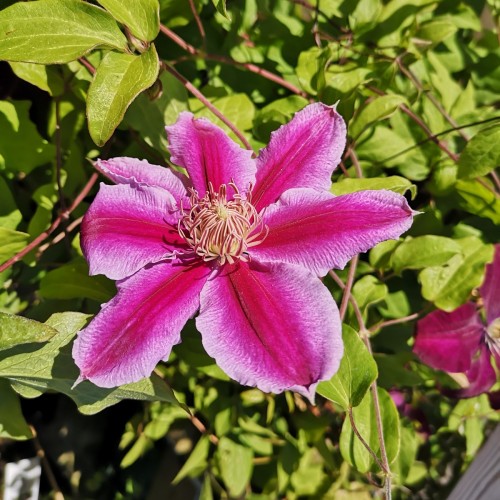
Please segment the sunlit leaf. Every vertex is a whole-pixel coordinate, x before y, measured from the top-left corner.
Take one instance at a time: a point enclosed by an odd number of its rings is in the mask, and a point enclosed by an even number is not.
[[[0,12],[0,59],[45,64],[64,63],[75,59],[98,47],[105,47],[122,51],[127,50],[127,40],[112,17],[100,8],[80,0],[38,0],[30,2],[19,2]]]
[[[98,67],[93,80],[89,89],[87,104],[87,113],[90,135],[96,144],[101,145],[106,143],[122,120],[128,107],[138,94],[151,86],[156,80],[159,69],[159,62],[155,47],[152,44],[148,51],[139,56],[109,52]]]
[[[344,353],[338,372],[328,381],[320,382],[317,388],[317,393],[341,406],[345,410],[350,407],[354,407],[360,404],[363,398],[370,386],[377,376],[377,366],[375,362],[357,333],[350,326],[343,324],[343,331]]]

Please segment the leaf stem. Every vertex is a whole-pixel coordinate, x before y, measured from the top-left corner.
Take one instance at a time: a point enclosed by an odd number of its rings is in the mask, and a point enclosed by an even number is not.
[[[381,459],[381,469],[385,477],[385,482],[384,484],[386,500],[391,500],[392,496],[391,489],[391,472],[385,445],[384,432],[378,395],[378,386],[375,379],[371,385],[371,389],[375,414]],[[359,326],[359,334],[366,346],[371,356],[373,356],[373,352],[370,341],[369,334],[364,321],[358,304],[355,298],[349,292],[349,299],[354,310]],[[328,273],[334,280],[344,291],[344,296],[346,295],[345,291],[347,287],[332,269]]]
[[[430,140],[431,140],[444,152],[455,162],[457,162],[459,157],[457,154],[452,152],[445,143],[437,138],[432,132],[425,122],[408,107],[404,103],[400,107],[401,111],[411,118],[427,135]],[[371,85],[367,85],[367,88],[379,95],[387,95],[385,92]]]
[[[53,491],[55,500],[64,500],[64,496],[61,491],[46,455],[45,451],[42,446],[40,442],[35,428],[33,425],[29,425],[30,428],[33,435],[33,441],[37,456],[39,457],[44,471],[48,481]]]
[[[246,149],[253,150],[251,146],[241,131],[226,117],[190,82],[174,68],[166,62],[162,62],[162,67],[182,83],[186,89],[190,92],[198,99],[218,118],[229,127],[232,132],[237,136]]]
[[[357,254],[351,261],[345,286],[339,310],[340,319],[343,321],[347,308],[347,306],[351,296],[351,291],[353,284],[359,257]]]
[[[360,433],[355,423],[352,408],[350,407],[346,410],[354,433],[357,437],[361,443],[370,454],[381,470],[386,474],[389,474],[385,469],[384,465],[374,451],[366,441]]]

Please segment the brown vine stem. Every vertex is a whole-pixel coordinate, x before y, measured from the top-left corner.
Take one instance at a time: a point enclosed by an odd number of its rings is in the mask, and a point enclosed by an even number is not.
[[[69,216],[83,200],[87,195],[97,180],[98,176],[98,173],[93,173],[84,187],[67,210],[61,212],[48,229],[40,234],[19,252],[0,266],[0,273],[4,271],[20,260],[32,250],[37,247],[55,231],[62,221],[68,219]]]
[[[33,441],[37,456],[39,457],[44,471],[48,481],[53,491],[54,497],[55,500],[64,500],[64,496],[61,491],[46,455],[46,454],[38,438],[36,430],[33,425],[29,425],[30,428],[33,435]]]
[[[71,232],[74,229],[80,225],[83,219],[83,216],[78,218],[73,221],[65,228],[67,232],[62,232],[57,235],[49,242],[45,244],[40,246],[36,254],[37,259],[50,247],[58,243],[63,240],[67,233]]]
[[[457,129],[458,133],[461,135],[464,140],[468,141],[469,137],[462,130],[458,129],[459,125],[447,112],[442,105],[431,92],[425,90],[423,85],[414,73],[408,68],[403,65],[400,55],[394,59],[396,63],[402,73],[412,82],[416,89],[428,98],[429,100],[436,108],[450,125]]]
[[[426,133],[430,140],[431,140],[444,152],[455,162],[457,162],[459,157],[460,156],[452,152],[445,143],[437,138],[423,120],[410,109],[406,105],[402,104],[400,107],[401,111],[405,113],[408,116]],[[387,95],[385,92],[371,85],[367,85],[367,88],[379,95]]]
[[[371,385],[371,389],[379,443],[381,460],[381,469],[385,477],[384,487],[386,500],[391,500],[392,496],[391,487],[392,483],[391,476],[391,472],[385,445],[384,432],[378,395],[378,386],[376,380]],[[366,346],[370,354],[373,356],[369,335],[369,331],[367,329],[360,309],[355,298],[349,293],[349,299],[354,310],[359,327],[359,334]],[[343,291],[347,288],[342,281],[334,271],[330,270],[329,274],[332,278],[339,286]]]
[[[339,311],[340,318],[343,322],[347,308],[347,306],[351,296],[351,291],[353,284],[359,257],[357,254],[351,261],[345,286]]]
[[[418,318],[420,314],[419,313],[415,313],[404,317],[385,321],[377,324],[371,327],[370,326],[369,332],[371,333],[377,330],[390,326],[407,322],[412,321]]]
[[[370,454],[379,467],[386,474],[390,473],[385,469],[383,464],[378,457],[369,444],[363,437],[360,433],[355,423],[354,418],[353,412],[351,407],[347,408],[347,413],[354,433],[365,448]]]
[[[206,53],[206,35],[202,22],[195,5],[194,0],[189,0],[189,4],[199,31],[202,39],[202,43],[203,49]]]
[[[218,445],[219,441],[218,437],[214,434],[208,432],[207,428],[205,426],[195,415],[191,415],[190,419],[193,424],[198,430],[201,434],[206,435],[207,435],[209,439],[214,445]]]
[[[230,65],[241,67],[246,69],[286,88],[293,93],[301,96],[308,99],[308,94],[285,80],[279,76],[252,63],[243,63],[235,60],[229,57],[215,54],[209,54],[199,50],[187,42],[174,32],[164,25],[160,25],[160,30],[169,38],[183,49],[193,56],[215,61]]]
[[[201,102],[217,117],[230,128],[233,133],[237,136],[246,149],[253,150],[253,149],[241,131],[228,119],[189,81],[174,68],[165,62],[162,62],[162,67],[181,82],[189,92],[190,92]]]
[[[78,60],[92,75],[94,75],[96,70],[92,64],[84,57],[80,57]]]

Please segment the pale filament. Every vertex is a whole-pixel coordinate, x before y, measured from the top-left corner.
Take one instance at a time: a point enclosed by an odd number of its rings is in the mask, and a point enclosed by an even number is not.
[[[500,357],[500,318],[496,318],[489,324],[486,330],[487,332],[486,341],[492,352],[496,352]]]
[[[190,200],[191,208],[186,212],[181,205],[181,218],[178,225],[179,234],[183,237],[197,255],[205,261],[217,260],[222,265],[227,262],[231,264],[237,259],[248,261],[247,248],[260,244],[268,235],[268,227],[263,224],[262,219],[251,202],[250,192],[244,199],[234,182],[228,183],[234,191],[233,199],[227,200],[226,184],[221,185],[218,192],[215,192],[211,183],[206,194],[201,199],[195,190],[191,190]]]

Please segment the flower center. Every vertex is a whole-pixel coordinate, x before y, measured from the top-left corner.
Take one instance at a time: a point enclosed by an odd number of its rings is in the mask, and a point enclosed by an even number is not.
[[[486,330],[487,334],[486,340],[491,350],[497,352],[500,356],[500,318],[496,318],[489,324]]]
[[[233,182],[228,184],[234,191],[233,199],[227,201],[226,184],[221,185],[217,193],[210,182],[208,191],[202,199],[194,189],[190,193],[191,209],[186,212],[181,206],[181,218],[178,225],[179,233],[191,247],[204,261],[217,260],[222,265],[227,262],[231,264],[237,259],[248,261],[247,248],[260,244],[267,236],[268,228],[263,224],[262,219],[251,202],[250,192],[244,199]]]
[[[500,318],[497,318],[491,322],[488,326],[487,328],[487,332],[489,337],[496,340],[500,340]]]

